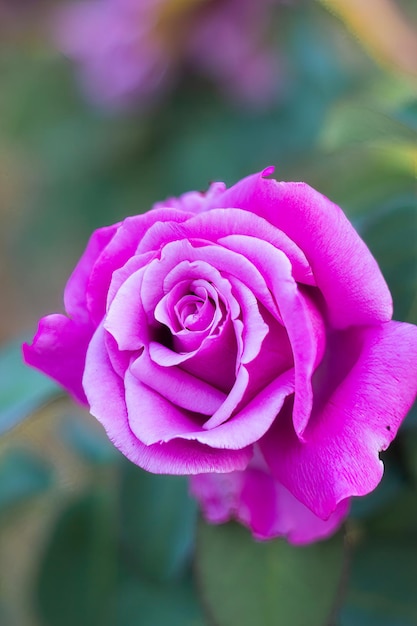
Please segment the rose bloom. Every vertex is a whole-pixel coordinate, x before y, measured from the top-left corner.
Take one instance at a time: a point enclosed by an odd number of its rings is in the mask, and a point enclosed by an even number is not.
[[[209,521],[222,522],[233,516],[248,526],[258,539],[285,536],[293,543],[306,543],[332,534],[347,514],[350,498],[367,494],[378,485],[384,469],[378,453],[390,444],[414,399],[417,388],[417,326],[392,321],[391,295],[374,258],[338,206],[306,184],[269,180],[273,167],[226,188],[223,183],[214,183],[206,194],[194,192],[157,204],[150,212],[95,231],[66,286],[64,298],[67,315],[53,314],[42,319],[32,345],[24,345],[25,361],[54,378],[89,409],[105,428],[110,439],[126,457],[149,472],[191,475],[191,487]]]
[[[182,65],[187,65],[217,82],[223,90],[237,99],[250,104],[265,104],[273,98],[277,83],[278,65],[274,54],[264,40],[268,28],[272,4],[278,0],[170,0],[88,0],[83,2],[73,2],[60,8],[55,12],[52,26],[57,46],[67,55],[79,64],[81,80],[84,90],[92,101],[110,107],[126,106],[135,102],[149,102],[169,88],[174,81]]]

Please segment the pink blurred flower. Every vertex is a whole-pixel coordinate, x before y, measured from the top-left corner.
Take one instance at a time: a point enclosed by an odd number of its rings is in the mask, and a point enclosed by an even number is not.
[[[89,408],[125,456],[150,472],[193,475],[191,486],[209,520],[219,523],[233,516],[249,526],[257,538],[285,535],[296,544],[323,538],[335,530],[347,512],[350,497],[367,494],[378,485],[384,469],[378,453],[389,447],[417,392],[417,326],[392,321],[392,298],[374,258],[337,205],[304,183],[278,182],[266,177],[273,172],[270,167],[227,188],[221,183],[214,183],[206,194],[192,192],[156,205],[153,210],[95,232],[66,286],[64,300],[68,316],[57,314],[42,318],[32,345],[23,347],[26,362],[53,377]]]
[[[183,65],[190,66],[216,81],[226,93],[252,104],[261,104],[271,100],[276,89],[279,71],[276,56],[265,42],[271,7],[275,0],[165,0],[90,0],[66,5],[57,11],[53,26],[58,47],[79,65],[80,75],[84,90],[93,101],[110,106],[118,106],[136,102],[145,102],[156,97],[171,86]]]

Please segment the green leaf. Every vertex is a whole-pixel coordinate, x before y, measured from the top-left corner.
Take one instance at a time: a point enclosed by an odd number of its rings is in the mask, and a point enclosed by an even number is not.
[[[4,347],[0,352],[0,436],[28,417],[54,396],[60,393],[59,388],[50,379],[24,364],[22,357],[20,341],[15,341]]]
[[[31,452],[23,449],[8,449],[0,458],[0,509],[4,509],[11,506],[24,502],[27,498],[38,495],[43,492],[51,486],[52,480],[50,468],[45,465],[45,463]]]
[[[100,426],[93,423],[83,415],[81,420],[76,414],[71,414],[64,419],[60,425],[60,430],[63,440],[73,448],[79,456],[88,462],[97,465],[106,465],[114,462],[120,459],[120,453],[109,440]]]
[[[71,504],[60,516],[51,536],[42,561],[36,592],[39,611],[45,626],[72,626],[79,624],[85,626],[114,626],[114,591],[117,573],[116,568],[116,539],[114,513],[115,508],[108,492],[94,492]]]
[[[376,514],[378,511],[383,510],[398,497],[399,493],[406,488],[406,481],[403,467],[392,457],[393,447],[389,452],[385,452],[383,456],[384,468],[384,475],[378,486],[370,493],[365,497],[352,498],[352,503],[350,513],[350,518],[362,519]]]
[[[163,476],[147,473],[131,463],[125,462],[123,469],[123,477],[121,491],[121,524],[124,547],[137,570],[150,580],[157,581],[172,579],[180,574],[189,558],[194,541],[196,517],[196,504],[188,494],[188,480],[182,477]]]
[[[118,595],[118,603],[117,626],[132,626],[132,624],[140,624],[140,626],[204,626],[205,621],[191,582],[188,578],[172,584],[152,584],[139,579],[131,579],[123,585]]]
[[[247,530],[235,523],[219,526],[212,526],[200,523],[198,534],[196,566],[203,600],[216,626],[252,626],[257,623],[266,626],[323,626],[329,619],[337,597],[344,565],[344,543],[342,533],[338,534],[328,541],[302,547],[293,547],[282,539],[263,543],[256,542]]]
[[[398,198],[385,209],[371,216],[368,222],[362,230],[362,234],[378,262],[390,288],[394,302],[394,318],[402,321],[417,322],[417,206],[415,197],[411,198]]]
[[[358,545],[353,557],[351,568],[350,584],[346,603],[341,612],[340,621],[340,626],[414,626],[417,622],[417,599],[416,592],[417,570],[417,534],[414,538],[397,536],[370,536]]]
[[[376,110],[376,109],[356,101],[346,102],[334,107],[328,118],[321,138],[323,147],[330,150],[366,142],[402,142],[406,143],[417,142],[417,131],[398,119],[392,114]]]

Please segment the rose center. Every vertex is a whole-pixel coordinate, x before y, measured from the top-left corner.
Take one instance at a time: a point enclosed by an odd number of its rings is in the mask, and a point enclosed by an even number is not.
[[[197,287],[194,293],[188,294],[183,296],[174,307],[176,316],[180,326],[184,329],[192,331],[203,331],[208,329],[212,323],[216,308],[215,302],[210,298],[206,288],[202,287]]]

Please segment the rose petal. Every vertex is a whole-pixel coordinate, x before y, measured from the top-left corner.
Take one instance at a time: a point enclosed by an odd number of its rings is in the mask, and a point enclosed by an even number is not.
[[[243,449],[255,442],[267,431],[279,412],[287,396],[293,392],[294,388],[293,372],[287,372],[269,385],[235,416],[217,427],[206,431],[198,424],[198,416],[180,408],[167,398],[141,383],[128,371],[125,378],[126,400],[130,426],[139,440],[149,445],[159,442],[167,442],[178,438],[194,441],[221,449]],[[191,402],[198,405],[200,400],[196,396]]]
[[[196,497],[202,506],[205,517],[212,523],[222,523],[235,518],[248,527],[258,540],[267,540],[276,537],[285,537],[291,544],[300,545],[326,538],[335,532],[348,513],[349,500],[342,501],[328,520],[323,521],[292,496],[288,490],[265,471],[249,466],[245,471],[226,474],[203,474],[191,477],[190,482],[191,493]]]
[[[148,319],[152,323],[154,319],[154,312],[161,299],[182,281],[204,280],[213,285],[219,294],[223,296],[223,300],[229,304],[233,317],[239,317],[240,309],[234,297],[232,297],[230,285],[226,279],[221,274],[216,264],[207,262],[199,255],[200,248],[194,249],[188,241],[177,241],[164,246],[160,259],[156,259],[147,266],[141,291],[141,295],[143,306],[148,315]]]
[[[264,172],[247,177],[229,189],[221,196],[216,199],[216,206],[225,208],[233,206],[255,213],[264,218],[281,230],[302,250],[311,266],[317,285],[324,297],[332,323],[337,327],[342,328],[355,324],[365,324],[388,321],[392,315],[392,300],[389,290],[376,262],[366,246],[338,206],[334,204],[327,198],[304,183],[288,183],[265,179],[264,176],[272,174],[270,167]]]
[[[361,332],[361,345],[357,350],[356,362],[344,378],[319,404],[311,417],[304,444],[295,436],[290,414],[283,411],[271,429],[260,442],[262,452],[274,476],[288,488],[296,497],[321,518],[325,519],[330,516],[340,502],[352,496],[367,494],[377,486],[382,476],[384,466],[377,453],[389,446],[414,399],[417,374],[417,328],[407,324],[390,322],[377,327],[364,327]],[[347,354],[351,349],[352,337],[360,331],[357,329],[346,334],[344,344]],[[337,358],[343,357],[339,351]]]
[[[206,209],[207,205],[215,205],[217,197],[225,192],[226,186],[223,182],[215,182],[210,185],[209,189],[205,192],[201,192],[193,191],[185,193],[178,198],[172,197],[160,202],[156,203],[153,208],[157,209],[169,207],[188,212],[198,213]]]
[[[145,445],[134,435],[129,425],[125,400],[123,381],[112,369],[105,347],[103,335],[105,330],[100,326],[95,333],[88,347],[83,383],[92,414],[102,423],[111,441],[130,460],[144,469],[155,473],[178,474],[184,475],[205,472],[229,472],[246,467],[252,455],[252,450],[250,446],[242,450],[217,450],[194,441],[177,440],[165,444]]]
[[[141,269],[131,275],[122,285],[115,296],[108,310],[104,323],[104,328],[114,337],[120,350],[136,351],[149,343],[150,337],[148,321],[140,299],[140,292],[143,280],[145,270]]]
[[[170,209],[159,209],[147,213],[126,218],[121,224],[114,236],[99,256],[91,271],[87,287],[86,299],[91,318],[97,325],[101,320],[105,312],[107,296],[113,273],[124,265],[136,252],[137,246],[150,226],[159,221],[181,222],[189,218],[191,214]]]
[[[37,333],[34,338],[32,345],[23,344],[23,353],[25,362],[50,376],[66,389],[81,403],[86,403],[86,397],[82,385],[82,375],[88,344],[93,331],[90,326],[78,323],[60,314],[54,314],[40,319]]]
[[[171,241],[183,239],[192,241],[199,240],[210,242],[217,242],[221,239],[231,234],[251,236],[262,241],[267,241],[280,250],[284,252],[291,262],[296,280],[314,286],[315,281],[311,268],[303,251],[287,235],[265,219],[251,212],[242,210],[239,204],[230,204],[227,208],[224,202],[224,194],[215,197],[220,202],[217,206],[226,208],[214,208],[190,219],[180,225],[167,222],[159,222],[150,228],[140,243],[138,250],[143,251],[151,249],[157,249]]]
[[[86,301],[86,292],[90,274],[93,267],[102,252],[110,242],[120,225],[119,223],[110,226],[98,229],[92,234],[85,250],[70,277],[65,288],[64,295],[64,300],[65,308],[70,316],[81,321],[88,322],[89,318]]]
[[[163,395],[168,401],[173,403],[177,406],[192,412],[196,412],[205,415],[210,415],[216,411],[226,398],[224,393],[200,379],[194,377],[178,367],[167,368],[159,366],[152,361],[146,350],[130,365],[130,371],[134,377],[158,393]]]
[[[183,280],[170,290],[158,303],[155,308],[154,315],[156,320],[167,327],[170,331],[172,336],[172,345],[175,352],[191,352],[197,350],[205,338],[219,330],[224,313],[225,306],[220,304],[218,292],[210,282],[203,280],[197,280],[193,281]],[[208,323],[203,323],[203,328],[200,330],[193,328],[185,328],[179,318],[178,301],[183,304],[187,298],[195,298],[195,296],[185,295],[194,290],[202,288],[206,291],[206,303],[210,301],[209,310],[205,303],[200,311],[200,314],[205,311]],[[199,326],[202,319],[201,316],[193,326]]]
[[[302,437],[310,416],[313,400],[313,393],[311,383],[311,377],[324,352],[325,340],[325,330],[324,321],[313,299],[299,289],[292,276],[292,268],[286,256],[269,243],[251,237],[239,235],[231,235],[220,240],[230,249],[235,252],[243,255],[259,270],[276,299],[289,339],[293,351],[296,380],[296,389],[293,418],[294,426],[298,436]]]

